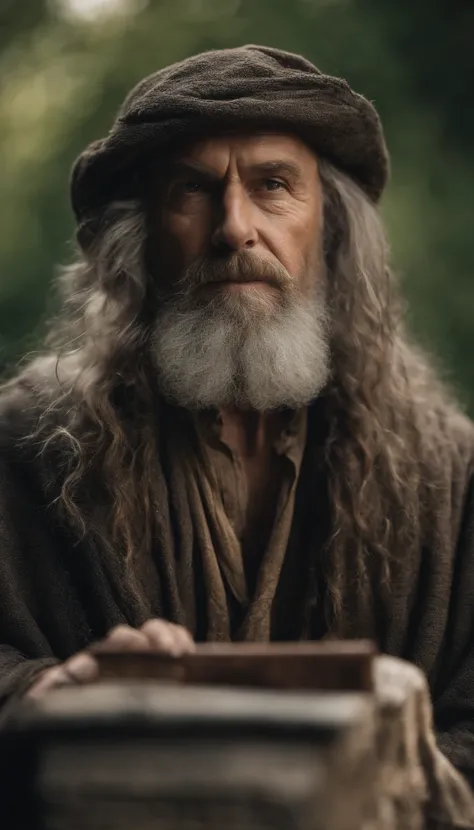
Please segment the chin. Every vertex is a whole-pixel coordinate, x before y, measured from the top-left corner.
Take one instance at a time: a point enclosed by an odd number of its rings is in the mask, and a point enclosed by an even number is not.
[[[272,316],[284,306],[283,295],[281,291],[269,283],[257,282],[253,283],[230,283],[212,287],[214,296],[222,309],[244,321],[250,314],[253,320],[256,316],[265,317]]]

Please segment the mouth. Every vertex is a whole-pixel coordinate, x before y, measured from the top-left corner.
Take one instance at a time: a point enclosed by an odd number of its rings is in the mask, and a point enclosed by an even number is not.
[[[228,279],[224,280],[214,281],[206,284],[206,287],[210,288],[214,287],[219,288],[226,288],[230,290],[244,290],[250,288],[260,287],[269,288],[278,288],[274,281],[266,279]]]

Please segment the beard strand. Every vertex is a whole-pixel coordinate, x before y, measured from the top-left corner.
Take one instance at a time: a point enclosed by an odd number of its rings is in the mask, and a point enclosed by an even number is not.
[[[292,291],[281,292],[277,303],[265,289],[249,287],[243,295],[239,292],[215,291],[208,302],[197,304],[191,290],[175,295],[162,305],[156,321],[152,343],[152,353],[161,392],[167,399],[184,408],[195,410],[211,408],[235,407],[263,411],[286,407],[298,408],[307,404],[319,395],[329,379],[329,316],[322,290],[314,290],[311,298]]]

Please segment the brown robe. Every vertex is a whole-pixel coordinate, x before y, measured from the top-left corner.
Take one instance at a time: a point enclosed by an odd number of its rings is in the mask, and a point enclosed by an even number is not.
[[[19,697],[43,668],[67,657],[101,637],[113,626],[125,622],[136,627],[144,621],[143,612],[123,583],[118,558],[99,548],[90,536],[80,542],[71,529],[62,525],[44,485],[44,462],[17,441],[31,428],[31,399],[18,395],[0,402],[0,714],[5,719]],[[474,783],[474,493],[473,488],[474,428],[467,419],[455,416],[449,437],[439,454],[440,480],[435,508],[423,519],[427,537],[418,555],[398,568],[391,586],[390,601],[377,609],[377,620],[348,619],[348,636],[357,637],[373,631],[381,651],[415,662],[426,673],[433,701],[438,744],[452,762]],[[299,477],[295,487],[293,517],[281,570],[272,601],[268,634],[272,639],[292,640],[307,636],[316,640],[326,634],[320,599],[324,586],[316,586],[318,554],[328,533],[328,510],[324,488],[324,467],[313,450],[318,440],[317,406],[309,408],[307,435]],[[160,536],[150,558],[150,598],[153,614],[186,624],[194,619],[192,630],[197,639],[207,639],[211,615],[204,590],[201,531],[193,522],[189,502],[183,497],[184,485],[170,458],[163,460],[163,471]],[[163,454],[188,454],[188,447],[169,440]],[[175,437],[180,435],[184,424],[173,418]]]

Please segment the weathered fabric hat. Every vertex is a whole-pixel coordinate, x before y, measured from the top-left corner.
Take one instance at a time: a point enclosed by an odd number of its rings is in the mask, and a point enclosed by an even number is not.
[[[388,155],[379,118],[374,107],[367,99],[351,90],[346,81],[323,74],[303,57],[273,48],[250,45],[243,47],[205,52],[162,69],[141,81],[128,95],[108,136],[91,144],[77,159],[72,170],[71,189],[72,204],[79,224],[98,216],[110,199],[133,195],[133,174],[146,157],[156,157],[184,138],[230,129],[276,129],[297,134],[319,155],[326,158],[354,178],[374,202],[379,200],[388,176]]]

